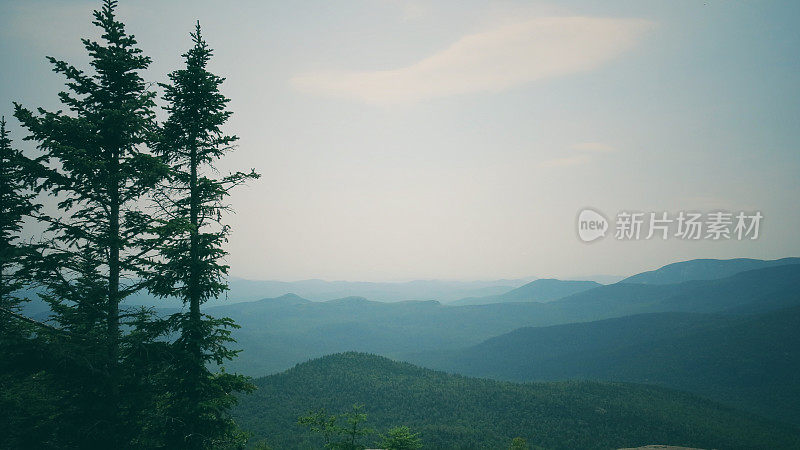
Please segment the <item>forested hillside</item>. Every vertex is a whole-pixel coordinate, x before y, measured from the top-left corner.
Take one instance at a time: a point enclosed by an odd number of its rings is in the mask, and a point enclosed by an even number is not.
[[[524,437],[530,444],[550,448],[576,449],[632,447],[654,443],[706,448],[794,448],[800,444],[800,431],[741,413],[695,396],[661,388],[637,385],[578,382],[515,384],[445,374],[367,354],[347,353],[329,356],[299,365],[283,373],[256,379],[257,392],[243,398],[234,415],[242,427],[254,433],[253,443],[261,441],[279,449],[319,448],[320,437],[296,425],[297,418],[309,411],[322,408],[331,413],[347,411],[353,404],[364,404],[368,419],[366,425],[383,432],[391,426],[404,425],[419,433],[426,448],[506,448],[514,437]],[[368,438],[363,442],[368,445],[375,443]]]
[[[800,425],[800,407],[795,400],[800,397],[796,374],[800,371],[800,306],[757,316],[715,316],[681,313],[663,313],[640,315],[594,322],[535,328],[522,328],[464,350],[437,352],[409,356],[408,360],[429,367],[467,375],[519,381],[579,379],[624,381],[655,384],[688,391],[778,420]]]

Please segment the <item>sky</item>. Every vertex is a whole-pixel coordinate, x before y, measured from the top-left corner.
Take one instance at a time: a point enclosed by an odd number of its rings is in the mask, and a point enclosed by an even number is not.
[[[234,193],[230,201],[236,213],[225,219],[234,229],[227,247],[232,276],[250,279],[388,281],[419,279],[477,280],[530,277],[578,278],[601,274],[628,275],[690,258],[775,258],[800,255],[800,30],[796,26],[800,5],[796,2],[654,1],[564,2],[340,0],[334,1],[232,1],[228,2],[121,0],[118,15],[154,62],[144,78],[163,83],[168,72],[179,67],[196,19],[216,54],[209,69],[227,79],[222,89],[234,114],[227,129],[240,137],[239,148],[217,165],[222,172],[254,168],[263,176]],[[54,109],[64,80],[50,71],[46,54],[86,67],[87,57],[78,38],[98,36],[89,17],[100,1],[48,1],[0,2],[0,112],[10,117],[13,101]],[[614,219],[621,211],[658,212],[760,212],[763,216],[757,239],[615,239]],[[604,214],[612,228],[605,237],[587,244],[577,237],[577,214],[587,207]],[[23,130],[10,118],[11,137],[22,146]]]

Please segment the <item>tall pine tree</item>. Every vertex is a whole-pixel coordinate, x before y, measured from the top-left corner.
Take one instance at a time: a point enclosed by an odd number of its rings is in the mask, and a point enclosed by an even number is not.
[[[143,201],[166,172],[166,166],[147,150],[147,145],[155,131],[154,96],[140,74],[152,63],[115,15],[116,0],[105,0],[100,11],[95,11],[93,24],[102,31],[101,40],[81,40],[90,58],[91,71],[87,73],[64,61],[48,57],[55,71],[67,78],[66,89],[58,97],[68,111],[49,112],[41,108],[34,112],[15,103],[15,116],[30,133],[26,139],[36,142],[43,155],[40,187],[57,200],[57,213],[37,215],[48,226],[48,239],[37,268],[37,279],[45,291],[42,295],[54,311],[54,320],[71,338],[70,363],[63,366],[57,377],[64,392],[65,408],[72,408],[73,414],[64,414],[61,437],[66,445],[88,448],[106,448],[142,445],[145,418],[152,412],[148,374],[157,372],[150,363],[143,365],[143,355],[154,357],[150,350],[163,346],[157,339],[159,325],[143,312],[121,310],[120,304],[125,297],[140,290],[148,276],[144,262],[155,243],[147,234],[151,219],[141,207]]]
[[[229,227],[222,223],[222,214],[229,209],[225,199],[233,187],[258,176],[255,171],[234,173],[220,177],[216,176],[215,162],[234,147],[237,137],[227,135],[221,130],[232,114],[227,108],[229,100],[218,90],[224,79],[209,72],[206,67],[212,56],[212,51],[204,40],[198,23],[192,37],[194,46],[184,55],[185,67],[169,74],[170,83],[162,85],[169,115],[163,127],[157,151],[171,167],[170,176],[158,201],[162,208],[158,239],[167,241],[160,245],[160,257],[156,262],[151,291],[163,296],[182,298],[189,311],[172,316],[171,321],[180,337],[173,343],[176,356],[175,376],[171,377],[174,397],[168,403],[172,427],[166,432],[170,438],[167,445],[194,448],[212,448],[235,441],[237,437],[235,425],[228,415],[228,408],[235,403],[234,392],[252,389],[244,377],[222,372],[213,374],[208,367],[210,363],[220,365],[236,355],[226,346],[232,341],[229,330],[236,325],[229,319],[217,319],[202,313],[201,306],[208,299],[217,297],[227,289],[226,278],[228,267],[223,261]]]

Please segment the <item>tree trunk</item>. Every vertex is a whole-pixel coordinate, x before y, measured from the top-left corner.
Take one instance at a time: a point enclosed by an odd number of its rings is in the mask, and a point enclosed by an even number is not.
[[[201,390],[203,360],[202,356],[201,335],[200,293],[199,288],[200,279],[199,242],[199,213],[197,159],[197,150],[196,145],[192,145],[190,152],[190,254],[189,281],[189,305],[190,309],[188,342],[191,360],[189,377],[190,389],[192,393],[191,406],[196,413],[190,430],[193,434],[198,432],[197,428],[199,421],[199,410],[198,406],[202,399]],[[192,435],[189,440],[188,448],[198,449],[203,448],[202,441],[198,436]]]
[[[109,256],[108,264],[109,268],[107,315],[107,332],[108,396],[107,403],[110,413],[109,417],[114,427],[120,426],[119,403],[119,375],[118,371],[119,357],[119,303],[120,267],[120,200],[118,174],[119,151],[115,151],[111,154],[109,179],[109,227],[108,234]],[[119,430],[113,430],[114,436]]]

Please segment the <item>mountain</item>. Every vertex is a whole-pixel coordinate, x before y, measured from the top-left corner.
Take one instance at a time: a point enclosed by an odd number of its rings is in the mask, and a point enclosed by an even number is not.
[[[243,352],[231,365],[233,369],[255,376],[281,371],[307,359],[328,354],[352,350],[391,355],[396,355],[415,351],[460,348],[529,324],[538,314],[537,310],[523,303],[456,307],[446,306],[434,301],[416,301],[385,303],[353,297],[322,302],[312,302],[293,295],[276,298],[209,308],[209,315],[233,318],[242,328],[234,331],[234,336]]]
[[[548,305],[555,307],[563,314],[568,314],[574,323],[583,317],[584,321],[650,312],[663,312],[674,311],[708,313],[726,312],[731,313],[759,312],[783,308],[800,303],[800,264],[788,264],[747,271],[722,279],[688,281],[676,284],[660,285],[635,284],[622,282],[575,294]]]
[[[460,349],[525,326],[543,326],[592,321],[643,313],[670,312],[749,314],[774,310],[800,304],[800,265],[785,265],[745,272],[720,280],[693,281],[672,285],[617,284],[598,287],[549,303],[523,302],[460,306],[443,305],[434,301],[423,302],[417,301],[385,303],[353,298],[324,302],[313,302],[293,296],[207,308],[209,314],[233,318],[242,328],[233,332],[243,353],[230,367],[253,377],[284,370],[299,362],[327,354],[353,350],[398,357],[412,353]]]
[[[742,258],[728,260],[712,259],[698,259],[675,263],[664,266],[656,270],[636,274],[621,281],[625,283],[650,284],[672,284],[695,280],[709,280],[725,278],[746,271],[789,264],[800,264],[800,258],[786,258],[774,260],[763,260]]]
[[[540,302],[546,302],[556,300],[570,295],[597,287],[602,286],[601,284],[593,281],[569,281],[553,279],[539,279],[531,282],[520,287],[499,295],[479,297],[471,297],[458,300],[450,303],[452,305],[472,305],[511,302],[527,302],[531,301]]]
[[[507,448],[514,436],[522,436],[532,445],[555,449],[635,447],[654,443],[706,448],[799,448],[800,432],[793,428],[758,418],[685,393],[649,386],[615,383],[572,382],[517,384],[445,374],[367,354],[346,353],[328,356],[301,364],[285,372],[254,380],[258,389],[253,394],[243,396],[233,412],[235,420],[244,429],[253,433],[253,442],[263,442],[277,449],[321,448],[320,438],[296,425],[298,416],[321,408],[331,413],[345,412],[354,404],[364,404],[368,425],[383,433],[391,426],[405,425],[420,433],[426,448],[448,449],[463,448]],[[363,443],[374,445],[374,438]]]
[[[529,281],[531,279],[506,279],[487,281],[464,281],[420,280],[404,282],[387,282],[383,283],[315,280],[306,280],[293,282],[248,280],[233,277],[229,281],[229,290],[217,298],[210,299],[205,303],[206,307],[229,305],[241,302],[250,302],[292,294],[301,296],[312,301],[324,301],[353,296],[369,298],[375,301],[387,302],[440,300],[451,301],[470,296],[487,296],[504,293]],[[123,303],[129,306],[147,306],[159,308],[179,308],[183,306],[181,301],[175,298],[158,298],[146,292],[137,292],[126,298]],[[37,297],[35,288],[19,294],[30,299],[22,308],[25,315],[42,320],[50,314],[49,306]]]
[[[218,306],[237,302],[250,301],[281,296],[289,293],[293,293],[313,301],[323,301],[352,296],[365,297],[375,301],[389,302],[415,300],[420,301],[430,300],[451,301],[468,296],[483,296],[499,294],[524,284],[530,279],[507,280],[473,281],[420,280],[404,282],[363,282],[308,280],[290,282],[249,280],[232,277],[229,281],[229,291],[219,298],[210,300],[207,306]],[[180,306],[180,302],[175,299],[159,300],[145,293],[139,293],[126,300],[128,304],[171,307]]]
[[[724,316],[684,313],[663,313],[639,315],[593,322],[534,328],[522,328],[462,350],[435,352],[410,356],[407,360],[429,367],[467,375],[518,381],[584,379],[649,383],[688,391],[778,420],[800,425],[800,385],[797,381],[800,362],[800,305],[762,315]]]

